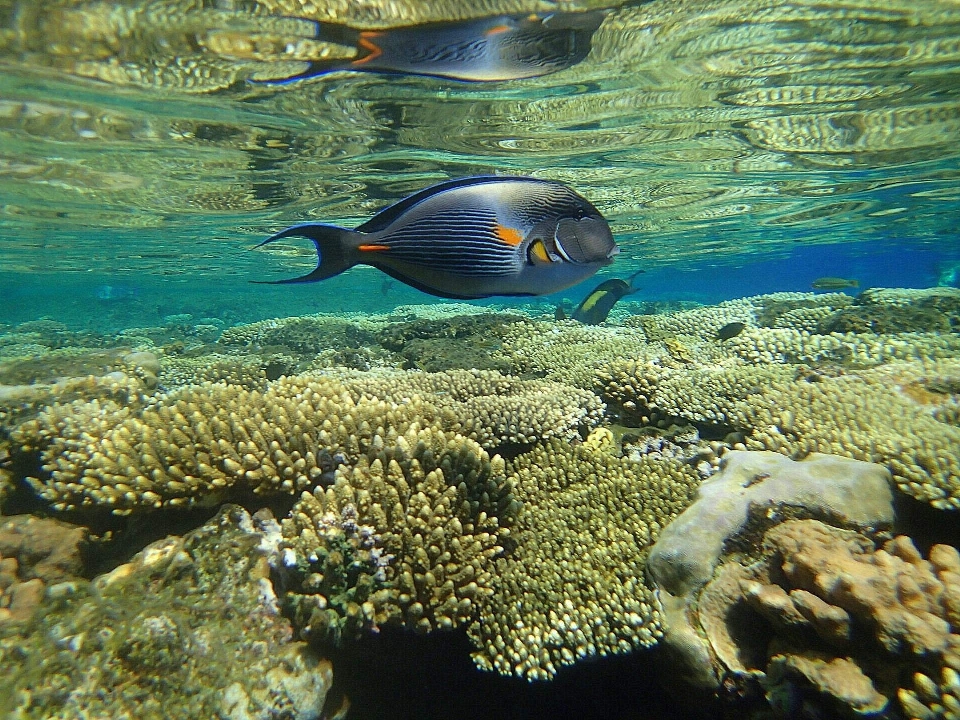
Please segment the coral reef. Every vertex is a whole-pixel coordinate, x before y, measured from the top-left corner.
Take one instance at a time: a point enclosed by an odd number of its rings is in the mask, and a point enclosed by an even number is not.
[[[38,518],[27,514],[2,519],[0,523],[0,625],[7,623],[22,623],[30,620],[48,586],[79,578],[83,570],[81,553],[88,539],[88,529],[49,518]]]
[[[619,413],[622,422],[656,423],[671,420],[711,426],[713,434],[739,433],[745,448],[774,450],[798,459],[812,452],[832,453],[888,466],[900,490],[939,509],[960,509],[960,431],[928,410],[932,399],[949,420],[951,392],[936,392],[925,388],[953,391],[951,380],[957,373],[955,359],[928,362],[900,363],[848,372],[839,369],[830,373],[799,365],[766,364],[754,367],[731,361],[686,370],[662,367],[651,362],[617,362],[598,374],[602,397]],[[917,402],[917,385],[922,376],[923,402]],[[901,384],[890,381],[898,376],[905,381]]]
[[[571,320],[560,322],[530,322],[511,325],[504,331],[501,349],[496,354],[507,362],[513,373],[522,377],[538,377],[561,382],[592,390],[594,373],[609,362],[611,357],[637,357],[655,354],[646,345],[646,337],[642,330],[599,326],[586,326]]]
[[[408,322],[390,324],[377,334],[378,342],[385,348],[403,357],[402,367],[434,372],[453,369],[469,369],[509,371],[509,363],[492,352],[501,347],[501,337],[511,324],[528,322],[524,316],[504,313],[487,313],[483,314],[462,315],[439,319],[420,319]]]
[[[0,626],[0,697],[4,697],[4,713],[10,717],[63,719],[85,717],[164,719],[284,717],[294,720],[319,720],[332,682],[331,664],[318,658],[302,643],[293,641],[290,623],[280,614],[267,563],[270,533],[256,529],[250,515],[237,506],[226,506],[213,521],[183,537],[173,536],[147,547],[130,562],[93,581],[66,581],[49,587],[36,621],[20,628]],[[269,518],[261,518],[263,527],[270,528]]]
[[[800,711],[808,716],[855,717],[878,714],[897,705],[908,718],[950,717],[957,690],[957,668],[960,664],[960,555],[955,547],[934,545],[925,561],[909,538],[900,535],[877,548],[869,537],[812,520],[790,520],[768,530],[763,537],[760,556],[755,562],[729,557],[700,595],[698,613],[701,631],[727,675],[742,683],[757,678],[778,718]]]
[[[511,465],[516,477],[516,499],[523,504],[510,538],[515,549],[495,561],[495,592],[481,603],[479,618],[469,626],[468,633],[478,649],[473,656],[479,667],[532,680],[551,678],[559,668],[587,657],[623,653],[655,644],[660,636],[660,613],[644,577],[646,553],[664,525],[685,507],[701,478],[687,463],[644,458],[636,462],[615,457],[599,441],[576,447],[552,439],[516,459]]]
[[[869,312],[911,308],[951,316],[953,295],[876,292],[856,300],[841,294],[780,293],[656,316],[627,317],[619,327],[536,320],[455,305],[402,308],[385,316],[309,316],[229,328],[219,337],[184,318],[168,317],[166,349],[52,351],[47,365],[11,360],[6,367],[39,382],[2,388],[1,480],[7,486],[27,480],[53,511],[85,510],[90,519],[288,495],[270,501],[293,508],[271,535],[270,565],[283,582],[280,600],[300,637],[327,649],[388,625],[424,632],[465,627],[479,667],[532,680],[552,678],[564,664],[651,646],[665,637],[668,654],[683,663],[688,682],[715,689],[729,668],[742,668],[743,684],[759,678],[776,714],[797,698],[822,713],[873,712],[896,706],[917,717],[935,716],[957,698],[951,651],[888,650],[902,676],[894,683],[850,647],[878,626],[832,597],[783,578],[769,529],[786,519],[811,517],[867,533],[859,542],[870,543],[893,522],[890,485],[941,510],[960,507],[960,335],[910,326],[825,332],[825,323]],[[183,647],[179,620],[157,609],[121,632],[134,639],[121,650],[105,641],[90,646],[111,669]],[[58,585],[36,584],[21,561],[0,547],[8,630],[47,620],[33,611]],[[73,613],[92,618],[85,581],[74,579],[49,616],[65,627]],[[771,625],[760,646],[726,628],[727,608]],[[259,690],[230,685],[231,713],[238,718],[264,699]],[[91,362],[92,376],[59,380],[54,368]],[[18,337],[50,340],[64,329],[41,325]],[[937,565],[937,582],[952,587],[954,570]],[[165,336],[142,328],[146,348]],[[736,335],[718,331],[731,321],[744,324]],[[439,372],[411,371],[397,365],[445,368]],[[479,365],[483,354],[494,369],[456,368]],[[172,514],[153,514],[149,522],[166,523]]]
[[[299,587],[287,597],[307,637],[337,643],[342,636],[398,623],[420,632],[452,628],[474,617],[477,602],[493,593],[492,559],[499,554],[518,507],[500,457],[491,458],[473,441],[432,427],[420,428],[415,423],[402,435],[388,434],[352,466],[340,465],[331,485],[304,493],[283,525],[285,563],[298,570]]]
[[[233,490],[291,494],[315,485],[330,468],[324,468],[324,456],[342,454],[354,460],[387,428],[435,417],[434,409],[416,400],[400,405],[365,399],[355,403],[338,382],[289,378],[276,381],[264,392],[223,384],[203,384],[160,395],[124,408],[112,400],[55,405],[16,429],[12,436],[22,451],[41,450],[45,473],[31,480],[40,495],[59,510],[93,506],[109,508],[117,515],[140,510],[217,503]]]
[[[560,383],[540,380],[522,380],[493,371],[464,370],[435,373],[414,373],[383,370],[366,373],[348,373],[339,375],[358,401],[362,397],[375,397],[399,403],[417,394],[442,411],[445,428],[475,440],[485,447],[492,448],[504,443],[531,443],[554,437],[573,439],[599,422],[605,406],[595,394]]]
[[[521,381],[491,372],[454,371],[438,375],[360,375],[341,383],[329,378],[292,377],[278,380],[262,391],[221,383],[205,383],[138,400],[125,406],[111,399],[54,405],[14,430],[13,439],[23,453],[41,451],[44,473],[31,480],[40,495],[58,509],[103,505],[120,515],[141,509],[216,503],[235,491],[295,493],[316,484],[324,471],[321,457],[341,454],[354,461],[385,428],[401,429],[413,421],[440,421],[447,430],[471,436],[489,447],[505,442],[528,443],[544,437],[578,438],[579,429],[597,423],[603,406],[594,394],[544,382]],[[437,404],[421,400],[418,389]]]
[[[756,527],[778,522],[785,517],[811,517],[824,518],[845,526],[875,529],[891,527],[894,519],[893,501],[888,472],[880,466],[839,457],[815,454],[798,463],[772,452],[731,451],[722,458],[721,471],[700,485],[692,504],[662,531],[648,558],[648,572],[657,589],[665,616],[665,640],[674,657],[679,659],[691,685],[714,687],[722,675],[711,648],[703,640],[696,626],[697,606],[701,588],[709,581],[725,552],[736,538],[756,533]]]

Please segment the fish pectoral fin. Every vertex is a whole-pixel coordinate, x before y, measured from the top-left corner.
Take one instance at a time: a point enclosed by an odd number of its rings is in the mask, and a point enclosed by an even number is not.
[[[538,265],[550,264],[552,261],[542,240],[537,239],[530,246],[527,253],[529,264]]]

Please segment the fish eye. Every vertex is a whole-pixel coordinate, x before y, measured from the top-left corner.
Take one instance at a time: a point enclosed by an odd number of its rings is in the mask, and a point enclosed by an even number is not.
[[[576,209],[575,217],[578,221],[579,220],[583,219],[586,215],[586,211],[581,207],[580,207]]]

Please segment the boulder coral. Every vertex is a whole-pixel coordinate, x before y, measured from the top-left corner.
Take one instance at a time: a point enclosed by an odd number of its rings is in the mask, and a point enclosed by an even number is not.
[[[516,484],[516,499],[523,505],[510,536],[513,549],[494,563],[494,593],[482,601],[478,618],[467,630],[477,649],[473,658],[479,667],[532,680],[551,678],[560,668],[587,657],[626,653],[655,644],[661,635],[659,610],[644,575],[647,552],[664,525],[687,505],[700,477],[690,465],[675,460],[626,460],[609,453],[602,443],[573,446],[554,439],[538,446],[511,462]]]
[[[886,712],[894,717],[896,705],[910,718],[946,718],[956,716],[957,676],[960,660],[960,554],[954,546],[935,545],[925,560],[910,539],[901,535],[878,546],[869,537],[812,520],[789,520],[766,531],[760,556],[754,563],[729,557],[701,594],[698,614],[701,630],[730,674],[740,682],[758,679],[777,716],[789,716],[800,703],[808,712],[833,717],[861,717]]]
[[[731,547],[750,546],[759,529],[774,524],[786,517],[814,517],[826,519],[844,526],[876,530],[889,528],[894,522],[893,499],[888,472],[880,466],[839,457],[815,454],[798,463],[773,452],[733,451],[723,456],[720,471],[700,485],[693,502],[662,531],[647,560],[647,570],[654,585],[664,616],[665,642],[671,657],[677,662],[688,685],[711,689],[717,686],[725,670],[724,649],[707,643],[699,626],[704,615],[702,591]]]

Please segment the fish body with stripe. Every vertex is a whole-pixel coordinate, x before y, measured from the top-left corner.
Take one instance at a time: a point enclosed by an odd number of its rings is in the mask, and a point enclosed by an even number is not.
[[[304,70],[288,77],[261,81],[270,84],[287,84],[340,71],[395,73],[438,77],[469,82],[491,82],[542,76],[568,68],[582,61],[590,51],[591,39],[607,12],[598,10],[585,12],[502,15],[463,21],[438,22],[379,30],[361,31],[349,27],[325,23],[317,23],[317,39],[356,45],[357,57],[351,60],[318,60],[310,62]]]
[[[304,276],[275,282],[290,283],[319,281],[337,275],[358,264],[370,265],[411,286],[438,297],[472,299],[494,296],[528,296],[555,293],[585,280],[610,263],[619,250],[606,220],[592,204],[563,183],[524,177],[481,176],[458,179],[431,186],[381,211],[355,230],[324,224],[311,223],[292,226],[264,240],[258,247],[292,236],[312,239],[319,254],[318,268]]]

